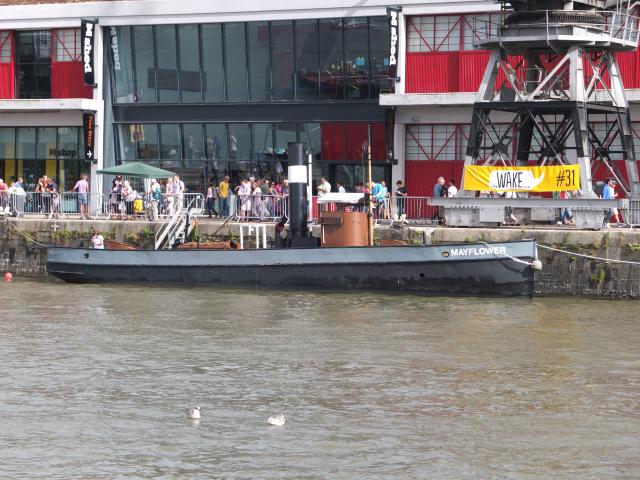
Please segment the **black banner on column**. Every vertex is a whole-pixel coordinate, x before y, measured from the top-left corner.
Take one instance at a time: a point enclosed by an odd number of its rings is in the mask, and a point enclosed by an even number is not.
[[[402,7],[390,7],[386,8],[389,24],[389,77],[393,78],[397,77],[398,49],[398,42],[399,38],[398,34],[399,22],[399,14],[402,10]]]
[[[95,85],[94,64],[95,33],[97,21],[93,20],[81,20],[81,36],[82,60],[84,76],[84,84],[93,86]]]
[[[95,112],[88,112],[84,111],[83,116],[84,159],[91,162],[96,163],[97,161],[95,157],[94,146],[95,148]]]

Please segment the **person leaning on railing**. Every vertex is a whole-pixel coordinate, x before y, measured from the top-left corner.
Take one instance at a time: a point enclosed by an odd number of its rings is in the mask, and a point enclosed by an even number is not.
[[[87,180],[88,176],[86,174],[82,174],[80,179],[76,182],[75,186],[70,191],[78,191],[78,199],[80,210],[81,215],[81,219],[88,219],[88,202],[89,184]]]
[[[396,183],[396,189],[395,193],[396,197],[396,206],[397,210],[396,214],[398,219],[402,221],[406,219],[405,208],[405,204],[407,195],[407,188],[403,184],[402,180],[398,180]]]
[[[149,191],[147,193],[149,197],[149,207],[148,214],[149,220],[154,221],[158,220],[158,207],[162,199],[162,192],[161,188],[156,179],[152,179]]]

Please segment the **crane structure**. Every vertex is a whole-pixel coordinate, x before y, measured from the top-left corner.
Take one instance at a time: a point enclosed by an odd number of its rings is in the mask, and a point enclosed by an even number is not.
[[[609,176],[616,179],[628,199],[640,203],[640,184],[631,128],[629,109],[616,53],[636,50],[640,38],[639,19],[632,14],[633,4],[619,0],[503,0],[500,19],[474,18],[475,46],[491,52],[474,104],[464,165],[537,166],[578,164],[580,172],[580,204],[577,223],[582,227],[597,228],[602,222],[604,207],[596,202],[597,196],[593,189],[592,169],[605,167]],[[449,225],[480,226],[500,220],[504,213],[497,202],[494,209],[486,201],[484,207],[470,208],[475,192],[465,191],[463,183],[458,198],[443,204]],[[535,209],[527,214],[533,219],[556,208],[532,199],[520,199],[526,202],[510,202],[511,207],[528,205]],[[625,160],[626,177],[618,168],[614,159]]]

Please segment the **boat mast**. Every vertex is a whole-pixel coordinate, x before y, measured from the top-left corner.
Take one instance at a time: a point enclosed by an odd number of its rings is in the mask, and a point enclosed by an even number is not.
[[[371,193],[372,193],[372,166],[371,143],[371,126],[369,123],[367,126],[368,139],[367,144],[368,180],[368,184],[367,184],[369,192],[368,196],[369,200],[369,210],[368,214],[369,226],[369,245],[373,247],[373,201]]]

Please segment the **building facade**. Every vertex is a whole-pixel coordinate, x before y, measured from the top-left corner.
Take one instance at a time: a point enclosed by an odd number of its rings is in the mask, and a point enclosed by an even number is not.
[[[405,180],[411,195],[426,195],[439,175],[460,179],[472,106],[489,53],[473,49],[475,19],[498,15],[499,5],[491,1],[382,1],[328,0],[320,6],[309,0],[269,2],[268,7],[254,0],[238,0],[231,5],[194,1],[49,2],[45,4],[0,6],[0,176],[8,180],[21,175],[29,188],[42,174],[58,178],[61,188],[71,188],[81,173],[91,173],[93,186],[100,191],[95,170],[128,161],[140,161],[181,173],[190,191],[202,191],[207,182],[228,174],[236,181],[249,175],[278,179],[287,174],[287,142],[302,141],[313,160],[314,179],[323,175],[350,188],[366,179],[365,153],[370,135],[374,180]],[[631,101],[640,100],[637,51],[618,56]],[[83,19],[95,21],[93,85],[87,85],[84,76],[85,47],[80,26]],[[83,136],[84,112],[95,112],[95,146],[92,158],[86,158]],[[392,63],[388,7],[402,7],[398,15],[397,66]],[[607,174],[595,172],[596,179]],[[615,156],[615,140],[610,148]]]

